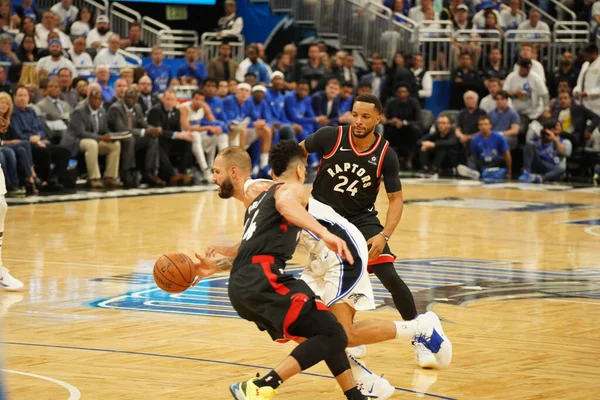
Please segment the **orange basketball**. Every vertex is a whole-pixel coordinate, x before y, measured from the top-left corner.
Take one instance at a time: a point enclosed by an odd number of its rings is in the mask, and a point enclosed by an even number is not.
[[[160,256],[155,263],[153,273],[154,279],[158,287],[168,293],[174,294],[183,292],[190,287],[194,280],[195,276],[193,261],[185,253],[168,253]]]

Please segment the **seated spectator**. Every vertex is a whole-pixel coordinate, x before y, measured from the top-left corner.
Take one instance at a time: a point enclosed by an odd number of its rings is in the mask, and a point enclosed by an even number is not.
[[[113,88],[109,86],[109,82],[110,76],[109,71],[107,66],[97,66],[96,69],[96,83],[100,85],[103,97],[103,101],[107,102],[111,100],[114,96],[114,92]]]
[[[409,9],[408,17],[415,22],[419,23],[425,20],[425,14],[428,9],[432,9],[433,5],[433,0],[421,0],[420,4],[413,7]],[[437,13],[435,13],[435,19],[439,19]]]
[[[254,44],[249,44],[246,48],[246,54],[247,58],[242,61],[239,65],[237,70],[235,78],[239,81],[243,81],[246,73],[251,72],[255,73],[259,82],[264,83],[270,83],[270,74],[266,66],[263,61],[259,59],[258,47]]]
[[[579,100],[582,105],[599,115],[600,115],[600,57],[598,57],[598,47],[593,43],[585,47],[582,51],[583,59],[585,61],[578,76],[577,84],[573,91],[575,98]]]
[[[341,86],[339,95],[340,101],[338,109],[339,116],[338,120],[340,124],[350,124],[352,120],[351,110],[354,98],[353,96],[354,88],[350,82],[343,82]],[[360,85],[359,88],[360,91]],[[370,94],[370,88],[369,91]]]
[[[508,144],[504,136],[498,132],[493,131],[491,121],[488,116],[481,116],[479,119],[479,133],[475,135],[471,141],[471,156],[468,160],[468,167],[460,164],[457,168],[459,175],[465,177],[478,180],[482,174],[484,179],[502,180],[506,177],[510,178],[512,170],[512,160]]]
[[[513,150],[518,146],[518,135],[520,131],[520,119],[518,114],[510,105],[510,97],[508,93],[504,91],[497,91],[494,96],[496,100],[496,107],[488,112],[488,114],[492,123],[492,130],[501,133],[506,139],[510,149]]]
[[[146,68],[148,76],[152,79],[152,93],[162,93],[168,88],[171,80],[173,78],[171,74],[171,69],[163,63],[164,57],[162,48],[158,46],[154,46],[151,53],[152,63]]]
[[[309,82],[311,92],[316,91],[320,82],[328,73],[327,67],[321,63],[319,55],[320,54],[318,45],[314,44],[309,46],[308,53],[308,63],[301,65],[297,77],[299,82],[300,80]]]
[[[159,104],[159,98],[157,94],[152,94],[152,79],[148,76],[143,76],[138,82],[138,86],[140,93],[138,102],[142,110],[144,115],[147,115],[151,109],[155,106]]]
[[[68,149],[59,145],[51,144],[46,135],[45,128],[33,109],[28,107],[30,99],[27,88],[19,86],[15,91],[15,107],[11,118],[10,133],[9,135],[11,139],[26,141],[31,144],[32,158],[35,169],[42,183],[41,190],[56,191],[60,191],[64,189],[63,185],[59,183],[59,179],[64,182],[66,178],[65,174],[70,154]],[[53,163],[54,168],[50,169]]]
[[[481,75],[484,80],[486,84],[490,79],[495,78],[499,80],[502,85],[509,72],[508,72],[507,68],[503,66],[502,61],[502,54],[499,48],[494,48],[489,51],[488,60],[484,67]]]
[[[169,81],[169,84],[168,88],[175,88],[182,85],[178,78],[174,77]],[[195,80],[193,80],[191,84],[194,86],[197,86]]]
[[[439,174],[441,169],[454,169],[457,165],[457,159],[458,139],[452,126],[450,119],[447,115],[440,115],[437,119],[434,132],[426,135],[419,141],[420,145],[420,161],[424,171],[427,174]]]
[[[451,90],[454,95],[451,98],[450,109],[458,109],[462,108],[464,104],[460,95],[465,93],[468,91],[474,91],[478,93],[482,90],[483,84],[478,72],[473,67],[473,63],[471,55],[468,53],[463,53],[460,57],[459,67],[452,71],[451,78]]]
[[[50,32],[55,32],[59,34],[59,39],[64,49],[70,49],[72,45],[71,41],[68,35],[67,35],[58,28],[58,16],[51,11],[44,11],[41,22],[35,26],[35,33],[36,47],[39,49],[44,49],[49,47],[49,40],[48,36]]]
[[[467,143],[479,130],[479,118],[486,115],[485,111],[478,107],[478,95],[473,91],[468,91],[463,96],[465,108],[461,109],[457,117],[456,134],[461,143]]]
[[[244,78],[244,82],[249,84],[252,87],[256,85],[257,83],[257,78],[256,74],[252,72],[249,72],[245,74]]]
[[[33,5],[33,0],[21,0],[21,6],[13,5],[14,12],[16,13],[21,20],[21,23],[24,24],[25,23],[25,19],[29,18],[34,24],[39,21],[41,21],[41,14],[36,6]]]
[[[271,143],[274,135],[274,131],[272,125],[273,118],[271,114],[269,102],[266,99],[266,87],[262,85],[257,85],[252,88],[252,94],[246,105],[248,106],[248,116],[250,117],[250,121],[248,127],[256,130],[256,136],[264,139],[262,140],[268,140],[265,138],[270,138]],[[261,170],[265,168],[264,166],[260,166]],[[258,171],[254,171],[256,175]]]
[[[340,89],[340,85],[338,79],[330,79],[326,85],[325,90],[314,93],[311,100],[313,109],[316,116],[316,120],[319,128],[327,125],[336,126],[338,125],[339,111],[339,106],[340,100],[338,96]]]
[[[561,137],[569,139],[575,148],[584,147],[587,140],[600,125],[600,116],[581,105],[575,103],[569,92],[561,92],[558,96],[558,110],[553,111],[552,118],[561,124]]]
[[[208,67],[208,76],[218,80],[223,80],[228,81],[233,77],[235,77],[236,71],[239,65],[236,61],[231,58],[231,45],[223,41],[219,46],[219,55],[209,60]]]
[[[202,62],[197,60],[197,51],[195,46],[188,46],[185,51],[184,57],[187,62],[177,69],[177,76],[183,85],[189,84],[194,79],[199,83],[203,82],[207,75],[206,67]]]
[[[212,167],[216,153],[229,146],[229,139],[226,131],[226,127],[222,122],[217,120],[212,113],[210,106],[205,101],[204,91],[200,90],[196,90],[192,95],[192,99],[179,107],[181,118],[181,127],[184,131],[191,132],[193,136],[192,151],[202,174],[203,183],[207,183],[211,181]],[[216,84],[211,86],[216,88]]]
[[[136,164],[136,154],[143,156],[143,162],[140,162],[142,173],[142,181],[152,186],[160,187],[165,186],[166,182],[157,176],[160,156],[159,139],[163,132],[162,126],[150,127],[147,122],[139,104],[137,104],[138,94],[136,88],[129,88],[126,92],[124,100],[113,104],[109,109],[107,114],[108,128],[109,132],[129,132],[134,136],[121,141],[120,175],[125,187],[132,188],[138,186],[133,174]]]
[[[225,80],[219,80],[216,94],[219,98],[223,99],[229,95],[229,81]]]
[[[561,137],[562,125],[559,121],[553,119],[546,122],[539,133],[535,132],[530,136],[523,150],[523,173],[519,177],[519,181],[526,182],[541,183],[547,181],[554,181],[559,180],[566,170],[563,159],[571,153],[571,145],[569,141]]]
[[[79,104],[82,100],[86,100],[87,98],[89,84],[87,80],[86,79],[82,77],[78,77],[78,78],[73,79],[73,83],[72,85],[77,93],[78,95],[78,106]],[[102,91],[100,85],[95,84],[98,86],[98,90]]]
[[[545,32],[550,33],[550,29],[547,23],[541,21],[541,16],[540,12],[536,9],[531,9],[529,12],[528,19],[519,24],[518,30],[523,30]],[[541,37],[539,34],[532,33],[528,34],[520,34],[519,37],[520,38],[528,40],[535,39]]]
[[[11,4],[9,0],[2,0],[0,3],[0,27],[2,31],[6,32],[10,31],[13,26],[17,26],[21,23],[19,16],[15,14],[13,8],[12,10]]]
[[[103,106],[107,111],[111,105],[124,100],[125,94],[129,86],[127,82],[124,78],[120,78],[115,81],[114,88],[114,97],[109,100],[104,102]]]
[[[23,38],[27,35],[34,36],[34,42],[35,40],[35,20],[30,17],[25,17],[21,25],[20,32],[15,36],[14,41],[17,46],[21,45]]]
[[[107,43],[113,34],[110,30],[109,21],[108,17],[105,15],[99,15],[96,19],[95,27],[88,32],[86,39],[86,48],[98,48],[102,46],[102,44]],[[119,44],[118,49],[120,46],[120,36],[119,39]]]
[[[269,104],[272,121],[271,121],[273,128],[278,131],[280,140],[295,140],[296,135],[302,133],[302,128],[299,124],[291,123],[286,114],[285,109],[284,74],[280,71],[275,71],[271,76],[271,87],[267,88],[266,96],[266,100]]]
[[[134,72],[133,68],[122,68],[121,71],[120,77],[126,81],[128,85],[129,86],[135,85],[134,84]]]
[[[129,47],[133,47],[144,48],[149,47],[146,42],[143,41],[141,37],[142,35],[142,28],[140,22],[130,22],[128,32],[128,37],[121,40],[121,48],[125,50]]]
[[[60,99],[64,101],[73,109],[78,106],[79,100],[79,94],[73,86],[73,79],[71,71],[67,68],[63,68],[59,70],[58,77],[60,85]]]
[[[354,64],[354,56],[350,53],[345,55],[343,61],[343,65],[338,71],[336,77],[338,81],[351,82],[354,88],[358,88],[359,79],[358,72]],[[381,74],[383,72],[383,63],[382,61],[379,69]],[[372,84],[373,90],[375,93],[375,89],[381,90],[379,88]]]
[[[496,109],[496,95],[502,88],[501,81],[497,78],[492,78],[487,81],[487,87],[489,94],[482,99],[479,104],[479,108],[483,109],[488,115],[492,110]],[[512,101],[509,97],[508,107],[512,108]]]
[[[22,40],[18,48],[16,53],[17,57],[22,63],[29,62],[35,62],[39,60],[37,55],[38,49],[36,48],[34,36],[28,34],[23,36]]]
[[[509,0],[509,8],[505,8],[500,11],[500,20],[502,28],[506,31],[511,30],[517,29],[520,24],[524,22],[526,18],[526,14],[521,10],[520,0]]]
[[[79,37],[74,40],[72,49],[69,50],[69,54],[72,61],[77,71],[81,75],[89,75],[93,74],[94,70],[94,64],[90,55],[85,50],[85,37]]]
[[[66,130],[71,108],[68,103],[60,99],[61,90],[58,77],[56,76],[49,79],[48,85],[45,98],[36,104],[40,110],[45,116],[45,121],[48,128],[49,139],[53,144],[58,144]]]
[[[176,108],[177,100],[176,92],[171,89],[167,89],[162,95],[161,102],[152,108],[148,114],[148,125],[162,128],[162,133],[159,137],[160,155],[160,160],[159,177],[172,186],[192,184],[193,176],[184,174],[193,167],[193,159],[192,146],[193,136],[191,132],[183,131],[181,127],[181,121],[180,110]],[[174,169],[173,163],[177,162],[178,172]]]
[[[372,88],[371,83],[367,82],[361,82],[357,90],[357,96],[365,94],[372,94]]]
[[[112,74],[118,75],[121,68],[128,66],[128,64],[125,59],[124,56],[119,53],[118,54],[120,39],[119,35],[113,34],[108,41],[108,47],[104,48],[99,51],[94,59],[94,65],[98,66],[100,65],[104,65],[109,67]]]
[[[509,93],[512,98],[514,107],[521,117],[521,131],[525,132],[530,121],[539,118],[544,110],[546,110],[548,105],[548,90],[544,82],[536,73],[532,71],[532,62],[528,59],[521,59],[519,62],[519,71],[510,73],[504,83],[503,89]]]
[[[79,76],[72,62],[67,58],[63,54],[61,42],[57,39],[52,39],[49,44],[49,48],[48,48],[50,55],[42,58],[37,63],[36,69],[41,76],[50,77],[57,75],[59,70],[63,68],[67,68],[72,72],[73,76]]]
[[[102,93],[98,90],[92,90],[85,105],[76,108],[72,113],[67,130],[61,141],[61,145],[71,150],[71,157],[75,157],[80,151],[84,152],[88,178],[88,183],[92,189],[113,189],[123,187],[122,183],[118,181],[120,152],[121,146],[119,141],[111,140],[109,133],[106,112],[102,106]],[[106,155],[106,166],[104,174],[104,181],[102,181],[98,161],[98,155]]]
[[[385,139],[389,141],[391,147],[396,151],[399,157],[405,159],[405,169],[412,169],[412,162],[414,158],[415,149],[417,141],[423,134],[420,119],[420,106],[418,101],[414,98],[410,96],[408,85],[400,83],[397,89],[395,98],[391,99],[386,105],[384,118],[382,118],[382,122],[385,126]]]
[[[463,0],[453,0],[451,1],[450,1],[447,7],[443,8],[441,12],[440,13],[440,20],[445,20],[454,21],[455,17],[455,16],[458,12],[458,7],[464,4]],[[468,11],[468,6],[467,9]]]
[[[12,96],[13,90],[11,83],[8,81],[6,68],[4,66],[0,65],[0,92],[7,93]]]
[[[241,34],[243,27],[243,18],[237,15],[236,12],[237,6],[235,0],[225,0],[225,11],[226,15],[222,17],[218,20],[217,29],[217,33],[218,37],[234,37]]]
[[[224,112],[223,103],[222,99],[217,95],[218,90],[217,86],[218,84],[217,80],[210,77],[205,79],[203,86],[204,98],[205,103],[210,107],[212,113],[216,120],[220,122],[224,127],[223,131],[227,131],[226,116]]]
[[[564,81],[567,82],[570,88],[573,88],[577,85],[578,73],[575,69],[574,64],[574,57],[572,53],[568,51],[566,51],[561,55],[559,67],[552,72],[548,78],[548,86],[551,97],[556,97],[558,94],[558,87],[559,83]]]
[[[37,56],[39,60],[40,59],[49,55],[50,55],[49,46],[47,46],[47,48],[40,49],[39,48]],[[60,40],[60,34],[56,31],[54,31],[49,33],[47,37],[48,43],[48,44],[53,40]],[[65,48],[63,43],[61,40],[61,44],[63,44],[62,49],[62,53],[65,58],[65,59],[69,59],[68,49]]]
[[[546,79],[544,68],[542,64],[536,59],[537,54],[534,50],[533,46],[527,43],[520,44],[519,59],[530,59],[532,64],[532,71],[536,73],[545,83]],[[519,68],[519,62],[517,61],[513,68],[513,72],[518,72]]]
[[[70,27],[70,31],[69,32],[71,36],[81,36],[86,37],[94,26],[94,16],[89,6],[82,6],[78,13],[75,20]]]
[[[371,83],[372,89],[372,93],[381,100],[382,104],[386,102],[388,95],[387,91],[389,86],[388,81],[388,77],[385,71],[385,68],[383,60],[379,58],[374,58],[376,59],[372,59],[371,66],[372,72],[366,74],[361,77],[360,81],[363,82],[367,81]],[[358,86],[355,82],[345,81],[353,84],[353,88],[357,88]]]
[[[294,78],[294,71],[289,54],[281,53],[276,59],[276,63],[273,67],[274,72],[278,71],[282,73],[284,77],[284,86],[286,90],[291,90],[294,88],[290,85]]]
[[[228,82],[228,95],[235,95],[237,92],[237,87],[240,82],[239,82],[235,79],[233,79]]]
[[[302,129],[301,133],[296,133],[296,138],[298,142],[302,142],[309,135],[314,132],[319,121],[316,116],[312,104],[312,100],[309,95],[310,89],[310,85],[308,81],[302,80],[297,83],[296,90],[287,94],[284,101],[285,105],[286,116],[290,122],[300,125]],[[312,154],[308,157],[308,165],[312,167],[318,166],[318,158]]]
[[[418,98],[422,109],[423,107],[424,109],[426,100],[432,96],[433,82],[430,72],[424,69],[423,55],[419,54],[415,54],[413,57],[413,66],[411,69],[411,71],[415,77],[418,94]]]
[[[473,26],[480,29],[485,28],[486,24],[486,17],[489,13],[493,13],[497,22],[493,25],[498,25],[501,19],[500,12],[494,8],[494,3],[489,0],[485,0],[480,3],[481,9],[472,17]]]
[[[59,17],[59,28],[63,31],[65,31],[67,27],[73,23],[78,15],[79,11],[77,7],[73,6],[72,0],[60,0],[60,2],[56,4],[49,10]]]

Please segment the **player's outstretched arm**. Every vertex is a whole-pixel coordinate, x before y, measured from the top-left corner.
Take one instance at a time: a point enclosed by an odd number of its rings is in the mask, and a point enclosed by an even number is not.
[[[237,256],[240,243],[236,245],[232,246],[209,246],[206,251],[205,257],[209,259],[214,258],[216,254],[220,254],[226,257],[234,258]]]
[[[195,256],[200,261],[194,264],[196,276],[192,286],[197,285],[202,279],[213,275],[218,272],[221,272],[231,270],[234,258],[228,257],[214,261],[211,260],[196,253]]]
[[[329,232],[325,227],[320,224],[307,212],[306,207],[308,200],[308,195],[305,190],[303,185],[287,183],[281,186],[275,193],[276,208],[283,217],[292,224],[300,228],[308,230],[323,240],[327,247],[347,260],[352,264],[354,261],[346,244],[343,240]]]

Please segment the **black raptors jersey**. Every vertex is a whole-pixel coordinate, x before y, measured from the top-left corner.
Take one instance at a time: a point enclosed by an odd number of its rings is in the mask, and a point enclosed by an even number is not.
[[[260,194],[247,209],[245,215],[244,231],[238,254],[233,263],[233,272],[238,267],[252,263],[252,257],[259,255],[270,255],[282,264],[291,259],[296,247],[301,229],[291,224],[277,211],[274,196],[275,192],[282,184],[277,184]]]
[[[338,129],[337,142],[329,154],[324,154],[320,163],[319,170],[313,185],[312,196],[316,199],[330,206],[343,217],[348,217],[365,212],[372,212],[377,197],[382,176],[382,170],[384,159],[389,147],[389,143],[379,135],[375,133],[376,141],[370,149],[361,153],[355,149],[350,138],[352,128],[348,126],[340,127]]]

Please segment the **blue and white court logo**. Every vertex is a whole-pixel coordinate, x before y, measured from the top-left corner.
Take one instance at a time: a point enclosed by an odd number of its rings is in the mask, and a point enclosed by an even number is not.
[[[409,286],[415,298],[418,309],[423,310],[427,305],[437,302],[461,306],[481,299],[496,300],[558,298],[571,297],[600,299],[600,269],[579,269],[559,271],[535,271],[522,269],[518,263],[495,261],[449,258],[433,258],[427,259],[399,260],[394,263],[399,274]],[[95,281],[125,283],[142,286],[138,289],[118,296],[100,299],[89,304],[94,307],[113,309],[175,313],[236,318],[237,314],[230,304],[227,293],[228,275],[210,278],[180,294],[168,294],[156,287],[151,274],[134,273],[104,278]],[[393,306],[392,299],[387,291],[374,275],[370,275],[378,306]],[[295,275],[299,275],[301,268],[287,269]]]

